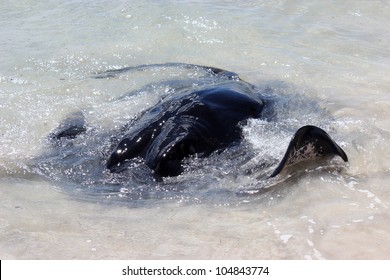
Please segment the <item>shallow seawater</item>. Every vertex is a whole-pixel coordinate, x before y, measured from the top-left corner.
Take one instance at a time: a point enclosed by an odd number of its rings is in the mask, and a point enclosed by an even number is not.
[[[3,1],[0,16],[1,57],[0,74],[0,258],[5,259],[287,259],[388,259],[390,255],[390,155],[390,57],[390,5],[385,1],[349,1],[337,2],[311,1],[179,1],[42,1],[38,2],[26,1]],[[171,88],[164,82],[182,78],[196,82],[201,73],[164,69],[122,74],[108,79],[95,79],[96,73],[123,67],[169,62],[179,62],[213,66],[236,72],[243,79],[276,96],[276,120],[251,120],[243,128],[244,139],[240,148],[206,159],[190,159],[188,169],[181,176],[160,182],[144,180],[132,175],[126,183],[126,174],[109,177],[94,159],[104,157],[111,134],[141,111],[155,104],[162,95],[170,94]],[[327,130],[349,156],[348,165],[336,159],[325,165],[303,171],[280,182],[266,179],[261,174],[265,158],[272,168],[282,156],[294,131],[305,124],[317,125]],[[77,147],[84,160],[79,162],[54,160],[56,156],[46,138],[70,113],[83,111],[90,129],[88,136],[80,140]]]

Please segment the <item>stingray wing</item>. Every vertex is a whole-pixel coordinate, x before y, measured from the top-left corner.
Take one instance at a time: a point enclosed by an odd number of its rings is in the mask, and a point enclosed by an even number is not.
[[[79,134],[86,132],[87,129],[85,123],[85,118],[84,114],[80,111],[76,111],[66,117],[53,132],[49,134],[49,139],[56,140],[60,140],[64,138],[67,139],[72,139],[76,138]]]
[[[339,155],[346,163],[348,160],[347,156],[345,153],[331,138],[325,131],[315,126],[309,126],[311,125],[300,128],[296,133],[290,142],[286,152],[282,160],[270,177],[273,177],[277,175],[287,167],[307,160],[321,157]]]

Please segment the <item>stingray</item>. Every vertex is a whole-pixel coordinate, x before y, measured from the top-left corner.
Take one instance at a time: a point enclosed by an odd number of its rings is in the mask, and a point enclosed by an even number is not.
[[[236,73],[213,67],[176,63],[159,65],[144,65],[111,70],[97,74],[95,78],[105,79],[128,71],[142,71],[155,67],[176,67],[206,71],[211,79],[205,79],[195,87],[183,87],[177,94],[165,96],[156,104],[143,112],[122,128],[119,139],[105,161],[106,168],[113,173],[119,173],[125,171],[133,160],[141,160],[150,170],[154,174],[162,178],[176,176],[184,172],[182,161],[192,157],[201,158],[220,153],[232,146],[240,145],[242,141],[242,127],[250,119],[260,119],[265,118],[264,113],[268,107],[273,106],[267,99],[261,96],[255,86],[241,79]],[[316,126],[308,124],[298,129],[292,138],[283,157],[270,176],[276,176],[288,168],[303,162],[318,162],[310,160],[321,158],[341,157],[344,161],[348,161],[347,155],[337,143],[322,129]],[[77,113],[64,120],[58,128],[49,137],[59,142],[63,139],[75,139],[87,131],[86,124],[82,113]]]

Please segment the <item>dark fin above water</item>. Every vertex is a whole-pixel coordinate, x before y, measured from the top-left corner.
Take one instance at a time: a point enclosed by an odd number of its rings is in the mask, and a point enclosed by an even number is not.
[[[337,145],[325,131],[315,126],[304,126],[297,131],[294,136],[290,142],[286,152],[282,160],[278,166],[274,171],[270,177],[274,177],[280,173],[286,168],[293,165],[307,160],[329,156],[333,156],[337,155],[341,157],[345,162],[349,162],[347,156],[343,150]]]
[[[83,113],[81,112],[75,112],[70,115],[60,123],[60,125],[49,135],[49,139],[55,140],[59,140],[63,138],[72,139],[76,138],[79,135],[87,130],[85,124],[85,117]]]

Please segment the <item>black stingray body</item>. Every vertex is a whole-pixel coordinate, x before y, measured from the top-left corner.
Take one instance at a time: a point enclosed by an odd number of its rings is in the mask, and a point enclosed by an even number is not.
[[[172,176],[177,175],[182,171],[181,160],[189,155],[206,156],[217,150],[227,147],[241,138],[240,123],[250,118],[260,118],[264,104],[261,98],[252,93],[251,88],[247,83],[237,80],[218,85],[205,88],[194,92],[190,91],[164,100],[148,110],[130,127],[108,160],[107,167],[113,172],[121,170],[128,160],[137,157],[144,158],[146,164],[160,176]]]
[[[241,126],[248,118],[262,118],[264,110],[273,106],[262,96],[256,87],[240,79],[237,74],[217,68],[188,64],[175,63],[171,64],[144,65],[108,71],[102,73],[95,77],[100,79],[113,77],[117,74],[129,71],[142,71],[152,68],[176,67],[186,69],[200,70],[207,73],[209,78],[205,78],[195,86],[185,86],[178,89],[173,95],[169,95],[153,106],[142,113],[139,117],[124,128],[120,139],[106,161],[106,166],[111,172],[116,173],[126,170],[133,162],[141,160],[156,174],[163,177],[168,176],[176,176],[183,171],[182,160],[193,155],[200,157],[205,157],[217,151],[222,150],[240,141],[241,137]],[[314,158],[339,155],[344,161],[348,161],[347,155],[331,138],[323,129],[309,125],[297,130],[290,143],[282,160],[270,176],[276,176],[287,167],[306,160]],[[54,139],[67,138],[74,138],[86,131],[82,114],[76,114],[69,118],[50,136]]]

